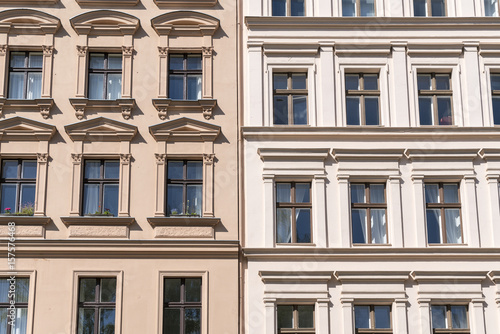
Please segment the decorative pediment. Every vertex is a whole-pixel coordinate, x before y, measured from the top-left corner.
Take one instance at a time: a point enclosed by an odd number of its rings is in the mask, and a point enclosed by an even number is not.
[[[138,127],[114,120],[102,117],[97,118],[72,124],[65,126],[65,130],[73,141],[131,141],[137,132],[137,128]]]
[[[0,121],[0,140],[19,140],[42,141],[46,141],[50,140],[57,130],[55,126],[43,123],[22,117],[17,116]]]
[[[158,7],[162,8],[165,7],[181,7],[185,8],[187,6],[197,7],[204,6],[214,6],[217,4],[217,0],[154,0]]]
[[[91,5],[98,6],[126,6],[124,5],[130,6],[134,6],[138,4],[140,0],[75,0],[81,5],[86,5],[93,6]]]
[[[152,26],[159,35],[192,35],[213,36],[219,25],[219,20],[209,15],[192,11],[177,11],[168,13],[156,17],[151,20]]]
[[[150,127],[150,132],[156,141],[168,141],[172,140],[189,141],[198,141],[202,142],[209,141],[214,141],[220,132],[220,128],[221,127],[204,122],[183,117],[178,119],[158,124]]]
[[[129,14],[117,11],[109,10],[97,10],[78,15],[70,19],[71,24],[76,32],[80,35],[133,35],[139,26],[139,19]]]
[[[60,20],[56,17],[38,10],[26,9],[11,9],[0,12],[0,31],[24,34],[54,34],[60,26]]]

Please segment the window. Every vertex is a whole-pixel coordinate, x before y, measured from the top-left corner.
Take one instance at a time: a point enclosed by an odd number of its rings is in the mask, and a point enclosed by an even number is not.
[[[438,244],[442,243],[457,244],[462,243],[461,209],[459,189],[459,185],[455,183],[438,183],[434,184],[425,184],[426,215],[427,225],[427,236],[429,245],[433,243]]]
[[[86,160],[84,168],[83,210],[83,215],[93,214],[98,215],[107,215],[118,216],[119,181],[120,165],[119,160]]]
[[[15,319],[8,318],[9,310],[12,301],[9,297],[9,289],[12,282],[10,279],[5,277],[0,279],[0,333],[11,334],[26,334],[27,332],[29,285],[29,278],[15,278],[15,295],[14,299],[15,313]],[[15,327],[8,324],[13,320],[15,320]]]
[[[117,279],[113,277],[111,278],[80,278],[79,283],[78,302],[77,333],[108,334],[113,334],[115,330],[116,293]]]
[[[354,307],[355,319],[355,323],[356,333],[373,334],[388,334],[392,333],[391,320],[391,307],[384,305],[357,305]]]
[[[202,56],[199,54],[171,54],[169,60],[169,95],[170,99],[179,100],[197,100],[201,99],[202,85]]]
[[[37,160],[3,160],[2,167],[1,190],[1,204],[0,211],[4,213],[8,212],[13,213],[27,211],[26,213],[32,215],[34,210],[37,169]]]
[[[43,56],[42,52],[10,52],[9,79],[8,99],[38,99],[41,97],[42,83],[42,76]]]
[[[491,74],[490,78],[491,80],[491,84],[492,104],[493,114],[494,124],[496,125],[500,125],[500,74]]]
[[[380,125],[379,102],[380,95],[378,74],[345,74],[346,96],[346,125]]]
[[[444,74],[432,73],[430,74],[418,74],[417,78],[418,82],[419,113],[420,117],[420,125],[453,125],[452,105],[451,74]]]
[[[276,183],[276,207],[277,243],[311,243],[311,212],[312,206],[310,193],[311,183],[300,183],[291,182],[287,183]]]
[[[470,333],[468,321],[468,311],[467,306],[459,305],[431,305],[432,323],[433,333],[462,334],[466,334]]]
[[[342,0],[342,16],[346,17],[359,16],[375,16],[375,0]]]
[[[274,109],[274,125],[303,125],[307,124],[308,117],[307,110],[307,73],[274,73],[273,78],[273,95],[274,99],[273,103]]]
[[[485,15],[488,16],[495,16],[495,17],[499,16],[499,4],[500,4],[499,0],[484,0]]]
[[[427,17],[434,16],[446,16],[446,0],[414,0],[414,16],[429,16]]]
[[[202,283],[202,278],[165,278],[164,280],[163,333],[178,333],[201,334],[201,313],[202,303],[201,299]]]
[[[175,161],[169,160],[167,167],[167,215],[172,216],[183,215],[198,216],[202,216],[202,200],[203,178],[203,161]]]
[[[272,0],[272,16],[305,16],[305,7],[304,0]]]
[[[100,53],[90,53],[89,68],[89,76],[88,99],[104,100],[115,100],[121,98],[122,72],[122,54]]]
[[[306,333],[315,333],[314,324],[314,305],[278,305],[277,308],[278,330],[278,334],[283,333],[291,334]]]
[[[387,244],[387,228],[386,217],[387,209],[385,189],[385,184],[351,184],[351,208],[352,230],[352,239],[354,244]],[[366,222],[369,216],[370,223]]]

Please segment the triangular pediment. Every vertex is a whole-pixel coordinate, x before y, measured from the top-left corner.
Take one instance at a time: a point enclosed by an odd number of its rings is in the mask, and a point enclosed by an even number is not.
[[[154,29],[161,35],[168,32],[168,34],[172,33],[179,35],[191,35],[196,32],[202,35],[213,35],[219,26],[219,20],[216,18],[206,14],[192,11],[176,11],[160,15],[152,19],[151,23]]]
[[[126,13],[112,10],[97,10],[77,15],[70,20],[72,26],[78,34],[87,34],[96,28],[96,33],[101,34],[133,34],[139,26],[139,19],[136,17]]]
[[[137,127],[129,124],[103,117],[99,117],[94,119],[83,121],[65,126],[65,130],[73,141],[129,141],[134,137],[137,132]]]
[[[56,127],[52,125],[17,116],[0,121],[0,140],[23,140],[42,141],[49,140],[56,133]]]
[[[184,117],[158,124],[150,127],[150,134],[158,141],[175,140],[194,141],[214,141],[220,132],[220,127],[216,125]]]

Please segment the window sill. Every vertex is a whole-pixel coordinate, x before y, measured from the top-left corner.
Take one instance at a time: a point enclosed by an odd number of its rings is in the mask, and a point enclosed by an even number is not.
[[[216,0],[154,0],[154,1],[159,8],[170,7],[187,7],[187,6],[191,7],[198,6],[196,7],[203,6],[214,6],[216,5],[218,1]]]
[[[217,100],[213,99],[189,100],[156,99],[153,99],[152,102],[158,112],[158,115],[161,120],[165,120],[169,113],[192,112],[202,112],[205,119],[209,120],[209,119],[213,117],[213,110],[217,103]]]
[[[276,246],[279,247],[316,247],[316,244],[312,243],[276,243]]]
[[[121,111],[123,118],[126,120],[130,119],[132,110],[135,105],[135,99],[127,99],[105,100],[95,100],[84,98],[69,98],[70,102],[75,110],[75,115],[79,120],[83,119],[85,114],[86,110],[97,110],[107,109],[110,111]]]
[[[177,226],[181,225],[190,226],[209,226],[213,227],[220,223],[220,218],[204,217],[197,217],[179,216],[174,217],[148,217],[147,219],[150,224],[154,227],[161,226]]]
[[[0,116],[2,115],[4,110],[29,110],[27,111],[39,110],[41,115],[44,119],[48,119],[50,114],[51,109],[54,103],[52,98],[28,99],[10,99],[0,98]]]
[[[220,223],[220,218],[204,217],[192,218],[194,217],[150,217],[146,219],[154,229],[155,238],[184,239],[215,239],[215,226]]]
[[[451,243],[429,243],[428,246],[431,247],[467,247],[468,245],[464,243],[457,244]]]
[[[13,222],[17,225],[39,225],[43,226],[48,224],[51,220],[51,218],[46,216],[31,216],[11,215],[0,215],[0,225],[4,225],[10,223],[8,222]]]
[[[135,221],[135,217],[124,217],[102,216],[80,216],[76,217],[60,217],[63,223],[68,226],[75,225],[99,225],[126,226],[130,225]]]
[[[357,243],[353,243],[352,246],[355,247],[388,247],[392,247],[392,244],[375,244]]]
[[[103,5],[109,6],[107,5],[116,6],[124,5],[127,6],[134,6],[138,4],[140,0],[77,0],[75,1],[81,5],[92,5],[105,6]]]

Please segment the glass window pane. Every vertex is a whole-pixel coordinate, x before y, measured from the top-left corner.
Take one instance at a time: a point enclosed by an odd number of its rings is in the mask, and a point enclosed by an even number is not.
[[[452,125],[453,121],[451,111],[451,98],[449,97],[438,97],[437,99],[438,107],[438,111],[439,125]]]
[[[170,55],[169,56],[169,69],[172,70],[183,70],[184,68],[184,56],[182,55],[178,55],[172,54]]]
[[[100,309],[100,329],[99,334],[114,334],[115,320],[115,309]]]
[[[445,0],[432,0],[431,3],[432,16],[445,16],[446,11],[445,10]]]
[[[494,124],[496,125],[500,125],[500,97],[493,97],[492,102],[493,112],[494,120]]]
[[[311,202],[310,197],[310,184],[308,183],[297,183],[295,186],[295,202],[298,203],[309,203]]]
[[[25,68],[26,66],[25,61],[26,57],[25,52],[11,52],[10,65],[10,67],[17,68]]]
[[[436,85],[436,89],[439,90],[450,90],[450,75],[448,74],[437,74],[435,75]]]
[[[427,8],[426,1],[428,0],[415,0],[413,1],[414,5],[414,16],[427,16]]]
[[[373,203],[385,203],[385,185],[381,184],[373,184],[371,185],[370,186],[370,202]]]
[[[201,70],[202,68],[202,59],[201,55],[188,55],[187,58],[187,69],[190,70]]]
[[[104,178],[107,179],[119,179],[119,175],[120,165],[119,161],[111,160],[112,161],[106,160],[108,161],[104,161]]]
[[[458,194],[458,184],[445,184],[443,185],[444,199],[444,203],[459,203]]]
[[[293,113],[294,123],[292,124],[299,125],[306,125],[307,123],[307,96],[300,96],[294,95],[293,98]]]
[[[291,219],[292,210],[288,208],[278,208],[276,211],[277,218],[276,220],[277,227],[276,239],[277,237],[276,243],[291,243],[291,223],[292,217]]]
[[[201,97],[202,75],[188,75],[187,80],[187,99],[190,100],[197,100],[201,99]]]
[[[347,120],[346,121],[347,125],[360,125],[360,101],[359,97],[347,97],[346,100],[346,116]]]
[[[346,90],[359,90],[359,75],[357,74],[346,74],[345,79],[346,83]]]
[[[277,183],[276,186],[276,192],[277,202],[290,203],[291,201],[291,183]]]
[[[187,162],[187,179],[192,180],[202,180],[203,178],[203,163],[200,161],[191,161]]]
[[[292,74],[292,89],[306,89],[306,81],[307,77],[306,74],[299,73],[296,73]]]
[[[288,105],[287,96],[277,95],[276,96],[275,94],[273,103],[274,107],[273,109],[274,111],[274,124],[277,125],[287,125],[288,123]]]
[[[364,80],[364,90],[378,90],[378,75],[374,74],[366,74],[363,76]]]
[[[375,12],[374,1],[376,0],[360,0],[360,12],[361,16],[367,17],[371,17],[375,16]]]
[[[85,163],[85,178],[90,179],[97,179],[101,178],[101,169],[100,171],[101,162],[98,160],[86,160]]]
[[[491,80],[491,89],[494,90],[500,90],[500,74],[492,74],[490,78]],[[485,0],[487,1],[489,0]]]
[[[28,84],[27,88],[26,99],[39,99],[41,96],[42,76],[42,72],[31,72],[29,73],[28,74]]]
[[[94,332],[94,328],[95,310],[91,309],[79,308],[78,330],[78,334],[97,334],[95,333]]]
[[[432,305],[431,307],[432,319],[432,324],[433,328],[444,329],[444,328],[448,328],[447,324],[446,307],[447,306],[441,305]]]
[[[169,97],[170,99],[179,100],[183,100],[184,98],[183,86],[184,84],[184,79],[183,75],[175,75],[171,74],[170,76],[169,74]]]
[[[85,184],[84,186],[83,215],[101,213],[101,210],[99,200],[100,184]]]
[[[391,328],[391,323],[390,319],[391,311],[391,307],[389,306],[374,306],[375,320],[375,328],[379,328],[382,329]]]
[[[354,203],[366,203],[365,192],[365,185],[363,184],[351,184],[351,202]]]
[[[24,73],[12,72],[9,75],[9,96],[7,96],[11,99],[23,99],[24,84],[24,80],[25,76]]]
[[[108,54],[108,69],[122,69],[122,55],[120,54]]]
[[[100,301],[103,302],[115,302],[116,300],[116,278],[102,278],[101,281],[101,292]]]
[[[94,73],[90,73],[89,76],[88,99],[103,99],[104,97],[104,74]]]
[[[179,180],[184,178],[183,173],[183,162],[181,161],[168,161],[167,170],[167,178],[170,179],[175,179]]]
[[[460,209],[445,209],[446,229],[447,243],[462,243],[461,221],[460,218]]]
[[[106,99],[111,100],[121,99],[122,75],[121,72],[118,74],[108,74],[107,83],[107,94]]]
[[[386,209],[370,209],[371,217],[371,242],[374,244],[383,244],[387,243],[387,237],[386,214]]]
[[[273,83],[273,89],[287,89],[287,78],[288,78],[287,74],[274,74],[273,77],[274,78]]]
[[[0,308],[0,334],[7,334],[8,318],[7,319],[8,313],[8,308]]]
[[[272,16],[286,16],[286,0],[272,0]]]
[[[9,302],[8,297],[8,293],[10,285],[9,278],[10,277],[1,277],[0,280],[0,303],[7,303]],[[1,307],[0,309],[1,311]]]
[[[468,327],[467,314],[467,307],[465,306],[450,306],[451,310],[452,326],[453,329],[466,329],[470,327]]]
[[[42,68],[43,66],[43,53],[39,52],[31,52],[29,53],[28,66],[30,68]]]
[[[419,97],[419,107],[420,125],[433,125],[433,118],[432,97]]]
[[[314,306],[312,305],[299,305],[297,306],[298,316],[298,328],[314,328]]]
[[[304,16],[305,11],[304,10],[304,0],[291,0],[291,16]]]
[[[498,0],[484,0],[485,14],[487,16],[498,16]]]
[[[296,209],[296,225],[297,243],[311,243],[311,209],[300,209]]]
[[[442,243],[442,234],[441,215],[441,211],[438,209],[426,209],[427,229],[428,244],[435,243]]]
[[[165,303],[172,302],[180,302],[181,300],[181,279],[179,278],[165,278],[164,283],[164,301]]]
[[[185,311],[185,334],[200,334],[201,330],[201,310],[198,308],[186,308]]]
[[[16,303],[28,303],[29,295],[29,278],[16,278]]]
[[[201,184],[199,185],[187,185],[187,193],[186,214],[196,215],[201,216],[202,214],[202,186]]]
[[[426,203],[438,203],[440,202],[439,191],[439,185],[437,184],[425,184],[425,193]]]
[[[18,177],[18,165],[19,165],[17,160],[4,160],[3,163],[2,174],[2,178],[13,179],[17,179]]]
[[[16,201],[17,195],[17,185],[15,184],[2,184],[1,187],[1,212],[5,214],[6,210],[12,212],[10,213],[15,213],[17,209]]]
[[[181,185],[169,184],[167,187],[167,215],[173,215],[184,214],[183,195],[183,186]]]
[[[110,212],[113,216],[117,217],[118,215],[118,204],[119,192],[119,188],[118,184],[104,184],[103,203],[103,213],[106,212]]]
[[[352,231],[353,243],[367,243],[367,224],[366,209],[352,209]]]
[[[431,75],[427,74],[420,74],[417,76],[418,84],[418,90],[431,90],[432,88],[432,86]]]
[[[365,123],[367,125],[378,125],[380,124],[379,117],[379,98],[377,97],[365,97],[365,118],[366,116]]]
[[[277,307],[278,323],[278,329],[292,328],[294,327],[293,320],[293,306],[289,305],[278,305]]]
[[[95,289],[96,289],[97,281],[95,278],[81,278],[80,280],[79,291],[79,302],[95,302],[96,300]]]
[[[355,0],[342,0],[342,16],[347,17],[351,17],[356,16],[356,9]]]
[[[181,334],[180,331],[180,309],[165,308],[164,310],[163,321],[163,333],[166,334]]]
[[[36,185],[34,184],[21,184],[21,193],[20,191],[21,203],[20,201],[21,208],[19,209],[23,214],[27,214],[31,215],[34,213],[35,193]]]
[[[89,68],[92,69],[104,69],[105,55],[106,54],[96,53],[91,53],[90,55]]]
[[[35,160],[23,160],[22,163],[21,178],[26,179],[34,179],[36,178],[37,166],[37,161]]]
[[[185,280],[186,302],[201,302],[201,286],[202,282],[200,278],[186,278]]]
[[[354,307],[355,317],[355,328],[371,328],[370,319],[370,307],[368,306],[356,306]]]

